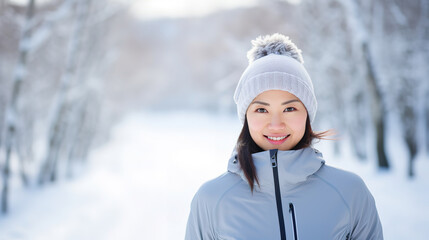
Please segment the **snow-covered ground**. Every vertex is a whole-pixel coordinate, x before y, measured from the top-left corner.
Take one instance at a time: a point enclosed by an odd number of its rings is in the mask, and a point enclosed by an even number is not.
[[[113,131],[111,141],[93,152],[89,168],[77,178],[43,188],[22,189],[18,187],[12,188],[12,202],[9,216],[0,216],[0,239],[29,239],[33,240],[56,239],[167,239],[183,239],[190,203],[194,193],[202,183],[223,173],[241,126],[236,116],[230,116],[191,112],[161,113],[146,112],[127,116]],[[352,157],[346,149],[340,158],[333,155],[332,142],[327,141],[316,144],[315,147],[322,151],[328,164],[351,170],[362,176],[375,197],[384,229],[385,239],[426,239],[429,234],[429,160],[422,157],[417,161],[417,178],[411,181],[405,179],[405,151],[397,136],[390,136],[389,147],[395,153],[392,157],[393,171],[387,172],[376,171],[373,161],[359,162]]]

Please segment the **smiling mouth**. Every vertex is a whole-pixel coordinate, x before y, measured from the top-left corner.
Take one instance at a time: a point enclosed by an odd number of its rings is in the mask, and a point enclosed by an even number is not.
[[[266,136],[268,139],[276,141],[280,141],[284,139],[290,135],[286,135],[288,136],[276,137]]]
[[[278,145],[278,144],[282,144],[290,135],[289,133],[288,135],[276,137],[268,136],[264,135],[265,139],[266,137],[267,139],[270,143]]]

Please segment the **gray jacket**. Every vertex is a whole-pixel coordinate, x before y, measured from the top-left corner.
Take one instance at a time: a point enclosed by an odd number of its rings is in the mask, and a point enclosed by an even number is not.
[[[268,240],[285,239],[318,240],[383,239],[382,229],[373,197],[360,177],[354,174],[325,165],[321,154],[312,147],[294,151],[266,151],[252,154],[260,185],[255,185],[255,191],[251,192],[246,179],[234,155],[230,159],[228,166],[228,172],[204,184],[195,195],[191,205],[191,210],[186,231],[186,240],[216,239],[229,240]]]

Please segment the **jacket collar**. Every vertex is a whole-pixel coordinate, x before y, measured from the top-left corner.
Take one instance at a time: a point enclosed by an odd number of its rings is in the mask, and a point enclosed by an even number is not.
[[[289,188],[299,183],[306,181],[308,177],[318,171],[323,166],[325,162],[321,153],[313,148],[310,147],[297,150],[281,151],[279,150],[277,154],[277,162],[280,186],[282,188]],[[253,160],[255,165],[260,186],[260,189],[255,182],[255,189],[263,191],[266,190],[273,189],[274,187],[273,171],[269,151],[257,152],[259,153],[252,154]],[[240,175],[243,180],[247,182],[244,174],[236,157],[236,151],[234,151],[228,163],[228,171]]]

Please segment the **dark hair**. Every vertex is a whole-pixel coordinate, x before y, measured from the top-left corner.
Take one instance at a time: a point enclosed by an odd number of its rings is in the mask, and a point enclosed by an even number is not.
[[[238,139],[236,147],[237,153],[237,158],[248,182],[252,192],[253,192],[255,181],[259,186],[259,183],[253,159],[251,154],[263,151],[264,150],[255,143],[250,134],[248,125],[247,116],[245,116],[244,124]],[[309,117],[307,116],[305,133],[300,141],[292,150],[296,150],[304,148],[309,147],[314,139],[325,139],[326,136],[330,135],[330,131],[318,132],[313,132],[310,122]]]

